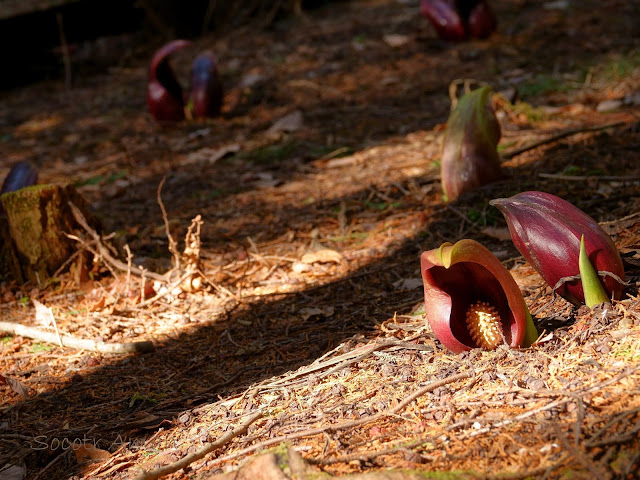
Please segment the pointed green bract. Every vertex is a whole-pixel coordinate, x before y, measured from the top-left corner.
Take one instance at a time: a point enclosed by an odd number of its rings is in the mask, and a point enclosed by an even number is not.
[[[584,235],[582,235],[580,243],[579,264],[579,268],[582,284],[585,299],[585,303],[587,307],[591,308],[596,305],[604,303],[609,303],[609,299],[599,279],[598,274],[589,259],[585,246],[584,239]]]
[[[529,347],[534,344],[537,340],[539,336],[530,313],[528,307],[526,307],[526,311],[527,319],[525,335],[522,346],[525,347]]]

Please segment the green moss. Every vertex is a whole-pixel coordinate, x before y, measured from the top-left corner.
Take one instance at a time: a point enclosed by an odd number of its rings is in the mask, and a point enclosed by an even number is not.
[[[554,92],[565,92],[570,89],[563,79],[556,75],[540,74],[535,76],[530,80],[524,82],[517,87],[519,95],[523,98],[529,98]]]
[[[248,160],[255,163],[266,164],[287,159],[291,156],[298,146],[298,142],[294,140],[290,140],[280,144],[268,145],[238,155],[238,157]]]
[[[41,342],[40,342],[33,344],[31,347],[31,352],[33,353],[51,351],[54,347],[48,344]]]
[[[122,178],[124,178],[129,174],[124,170],[119,170],[121,171],[114,172],[107,175],[97,175],[84,179],[78,181],[73,184],[77,187],[88,185],[92,185],[109,184],[114,182]]]
[[[342,243],[357,240],[361,243],[364,240],[369,237],[369,233],[365,232],[353,232],[343,236],[337,236],[326,239],[331,242],[338,243]]]
[[[595,66],[596,74],[596,78],[605,81],[618,81],[632,74],[634,70],[640,67],[640,51],[633,51],[625,54],[617,54],[607,59],[607,61],[599,66]]]
[[[524,115],[530,123],[534,123],[543,121],[547,119],[549,115],[542,109],[533,106],[529,103],[525,102],[518,102],[513,106],[512,111],[517,115]]]
[[[366,208],[370,210],[377,211],[383,211],[389,209],[393,209],[399,207],[403,205],[403,201],[389,202],[381,202],[365,201],[364,203]]]

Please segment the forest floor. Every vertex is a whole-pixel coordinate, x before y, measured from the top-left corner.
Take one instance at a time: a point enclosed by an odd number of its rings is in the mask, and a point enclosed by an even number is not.
[[[637,478],[640,467],[640,43],[640,5],[620,0],[569,2],[493,0],[500,27],[488,40],[451,44],[439,40],[414,1],[366,0],[335,3],[265,29],[245,28],[196,40],[193,46],[175,55],[174,68],[185,82],[192,57],[207,47],[218,55],[226,93],[222,117],[159,128],[145,109],[147,62],[161,42],[133,47],[124,60],[106,73],[83,76],[73,69],[70,90],[58,79],[0,93],[0,179],[16,161],[27,160],[39,166],[41,183],[72,182],[85,198],[120,260],[126,261],[129,248],[133,264],[161,274],[171,268],[172,255],[166,232],[176,239],[179,257],[190,221],[200,215],[200,253],[205,285],[190,292],[162,279],[151,282],[99,258],[86,282],[66,271],[43,285],[0,284],[0,319],[40,327],[33,299],[49,308],[61,333],[105,343],[153,341],[154,353],[120,355],[61,347],[19,335],[0,338],[0,373],[29,388],[25,396],[0,386],[0,479],[92,478],[121,479],[173,463],[204,448],[207,454],[164,478],[210,478],[237,468],[256,453],[286,444],[303,457],[310,471],[336,475],[402,470],[404,479],[419,471],[427,478]],[[498,256],[518,281],[542,338],[535,347],[451,354],[434,338],[421,311],[420,253],[463,238],[477,239]],[[570,201],[607,227],[623,257],[628,285],[624,299],[606,308],[578,309],[557,297],[512,246],[502,215],[487,202],[528,190],[548,191]],[[502,129],[500,148],[509,178],[444,203],[439,180],[440,141],[450,109],[449,84],[462,78],[491,84]],[[517,151],[545,139],[538,147]]]

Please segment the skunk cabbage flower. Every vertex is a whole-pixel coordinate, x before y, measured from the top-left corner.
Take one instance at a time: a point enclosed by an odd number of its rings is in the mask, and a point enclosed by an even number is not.
[[[537,333],[522,295],[514,279],[498,259],[486,248],[474,240],[464,239],[455,244],[445,243],[437,249],[423,252],[421,256],[421,270],[424,286],[426,317],[434,333],[443,345],[456,354],[474,348],[494,349],[502,343],[511,347],[530,346],[537,338]]]
[[[608,298],[620,299],[624,289],[624,271],[622,261],[612,240],[595,220],[570,203],[554,195],[542,192],[528,191],[511,197],[492,200],[490,204],[498,208],[505,216],[513,242],[517,249],[550,286],[561,296],[575,305],[585,304],[585,294],[579,278],[580,270],[579,261],[581,239],[583,235],[586,257],[598,273],[605,274],[599,278]]]
[[[445,131],[441,167],[441,177],[442,187],[448,201],[453,201],[462,193],[503,178],[497,146],[501,136],[501,129],[488,98],[492,91],[490,87],[485,86],[464,95],[450,114]]]
[[[189,45],[190,42],[183,40],[175,40],[166,44],[156,52],[150,64],[147,91],[147,103],[149,111],[156,120],[160,122],[174,122],[184,119],[184,104],[182,87],[177,80],[169,62],[169,56],[173,53]]]
[[[223,93],[222,85],[217,67],[217,63],[213,53],[208,51],[200,54],[194,61],[192,66],[190,95],[189,102],[193,110],[193,116],[196,118],[213,117],[218,115],[221,109]]]
[[[37,169],[28,162],[22,161],[17,163],[13,166],[4,180],[0,189],[0,195],[10,192],[16,191],[29,186],[37,184],[38,173]],[[0,204],[0,215],[4,215],[5,211],[1,201]]]
[[[496,28],[497,22],[494,14],[488,3],[484,0],[422,0],[420,7],[422,15],[429,20],[442,40],[451,41],[464,41],[470,36],[474,38],[487,38]]]

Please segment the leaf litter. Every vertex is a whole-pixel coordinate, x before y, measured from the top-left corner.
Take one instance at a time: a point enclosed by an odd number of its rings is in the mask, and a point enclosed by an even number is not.
[[[11,113],[0,127],[3,167],[26,158],[39,164],[43,181],[74,181],[114,238],[100,240],[119,265],[104,255],[94,264],[93,280],[78,283],[71,274],[61,273],[50,287],[0,285],[2,320],[42,329],[31,298],[45,307],[52,326],[50,343],[15,335],[3,337],[0,349],[0,373],[23,387],[0,386],[0,463],[31,478],[132,478],[158,468],[178,467],[165,478],[191,477],[206,478],[234,469],[264,450],[287,443],[315,470],[337,475],[397,469],[449,473],[461,478],[633,478],[640,462],[640,308],[637,289],[640,224],[638,217],[638,105],[626,103],[614,112],[597,111],[602,101],[630,96],[640,89],[638,67],[620,77],[609,73],[618,56],[633,49],[631,4],[627,16],[594,2],[572,13],[531,4],[516,8],[509,2],[495,1],[502,28],[490,40],[457,46],[443,44],[417,15],[415,2],[367,1],[336,4],[309,14],[314,30],[301,20],[273,30],[232,31],[217,40],[201,38],[227,61],[225,114],[219,119],[158,130],[144,110],[145,59],[101,76],[83,79],[68,93],[56,81],[24,87],[2,96]],[[542,338],[532,349],[448,354],[433,337],[420,311],[419,252],[462,237],[476,238],[498,253],[521,286]],[[529,189],[546,190],[569,200],[607,226],[622,253],[629,282],[626,299],[602,310],[575,309],[551,292],[499,232],[504,226],[487,201]],[[590,65],[591,79],[545,93],[539,84],[530,105],[503,103],[500,108],[504,165],[511,178],[465,195],[451,206],[442,203],[438,168],[449,81],[476,76],[493,84],[495,90],[521,84],[532,90],[538,73],[593,59],[596,51],[602,64]],[[154,353],[121,355],[57,345],[67,335],[105,345],[153,341]],[[590,40],[561,43],[541,33],[552,26]],[[274,134],[268,129],[293,112],[302,112],[305,119]],[[159,208],[157,187],[166,175],[161,197],[166,213]],[[184,262],[173,278],[164,274],[177,262]],[[82,248],[99,245],[88,231]],[[248,71],[258,84],[240,82]],[[179,241],[171,249],[166,232]]]

